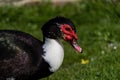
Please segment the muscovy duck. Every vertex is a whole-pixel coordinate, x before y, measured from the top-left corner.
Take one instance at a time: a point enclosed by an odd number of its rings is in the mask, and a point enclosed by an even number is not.
[[[71,45],[73,46],[73,48],[79,52],[82,52],[82,49],[76,42],[78,38],[77,36],[75,27],[73,23],[70,19],[64,17],[60,17],[60,16],[49,20],[48,22],[44,24],[42,28],[43,36],[43,42],[37,39],[31,35],[27,33],[21,31],[11,30],[0,30],[0,80],[37,80],[48,76],[58,70],[61,65],[63,61],[64,55],[64,51],[63,46],[61,42],[61,39],[63,39]]]

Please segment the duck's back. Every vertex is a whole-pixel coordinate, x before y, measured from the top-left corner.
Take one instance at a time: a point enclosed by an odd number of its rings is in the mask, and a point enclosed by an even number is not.
[[[38,68],[41,61],[41,54],[43,53],[42,46],[42,42],[41,42],[35,38],[30,35],[29,34],[18,31],[6,30],[0,30],[0,80],[4,80],[11,78],[18,78],[14,80],[19,80],[19,77],[21,78],[20,80],[24,80],[25,77],[24,76],[32,76]],[[27,78],[25,79],[27,80]],[[22,78],[23,76],[23,79]]]

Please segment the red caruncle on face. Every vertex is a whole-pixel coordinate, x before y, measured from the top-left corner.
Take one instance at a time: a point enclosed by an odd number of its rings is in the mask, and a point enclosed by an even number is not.
[[[63,38],[68,41],[70,41],[74,39],[76,39],[77,41],[78,38],[76,34],[72,28],[68,25],[67,24],[63,24],[62,26],[61,24],[61,30],[63,33]]]

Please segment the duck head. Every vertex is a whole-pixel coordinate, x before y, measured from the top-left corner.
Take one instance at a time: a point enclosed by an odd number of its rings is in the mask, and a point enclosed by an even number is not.
[[[75,27],[73,23],[70,19],[63,17],[59,17],[61,16],[57,17],[56,17],[50,20],[46,23],[43,25],[42,29],[44,37],[50,38],[53,39],[61,39],[61,38],[65,40],[67,42],[77,51],[81,53],[82,52],[82,48],[77,44],[78,36],[77,36]]]

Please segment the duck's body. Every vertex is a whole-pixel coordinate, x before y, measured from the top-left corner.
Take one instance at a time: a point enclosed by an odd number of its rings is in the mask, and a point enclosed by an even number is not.
[[[64,50],[62,45],[59,39],[57,38],[61,36],[60,32],[56,33],[56,31],[55,30],[58,28],[52,28],[51,26],[50,30],[47,25],[52,25],[50,20],[48,23],[44,25],[42,29],[43,30],[44,40],[43,38],[44,42],[40,41],[34,37],[29,34],[20,31],[10,30],[0,30],[0,80],[14,79],[15,80],[37,80],[48,76],[56,71],[61,65],[63,60],[64,54]],[[77,50],[78,47],[75,46]],[[71,42],[74,44],[74,41]]]
[[[5,80],[1,78],[4,77],[8,78],[12,77],[16,77],[18,74],[20,78],[21,77],[25,75],[33,75],[38,68],[42,61],[43,60],[41,55],[42,55],[43,51],[42,49],[42,45],[43,43],[38,40],[30,35],[29,34],[18,31],[5,30],[1,30],[0,33],[0,65],[1,63],[0,68],[0,80]],[[16,80],[18,80],[17,78]],[[23,80],[22,78],[21,80]]]

